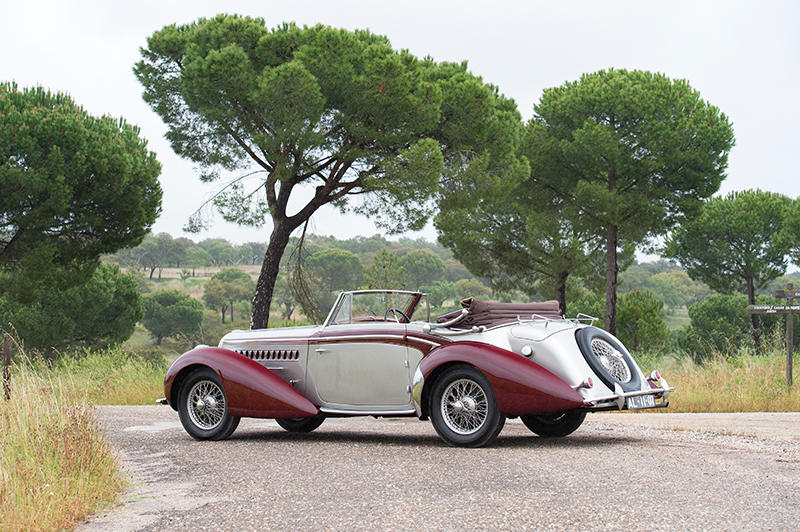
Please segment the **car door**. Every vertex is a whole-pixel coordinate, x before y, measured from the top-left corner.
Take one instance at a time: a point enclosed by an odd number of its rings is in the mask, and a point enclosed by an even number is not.
[[[405,342],[405,325],[398,323],[381,323],[372,325],[332,325],[324,328],[317,337],[310,339],[309,349],[308,372],[315,385],[318,396],[328,407],[355,410],[402,410],[411,408],[408,349]]]

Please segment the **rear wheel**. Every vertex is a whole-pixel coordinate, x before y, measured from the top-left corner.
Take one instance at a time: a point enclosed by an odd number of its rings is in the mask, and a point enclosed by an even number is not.
[[[526,427],[536,434],[543,437],[563,437],[569,435],[579,428],[586,416],[586,411],[572,410],[553,414],[531,415],[524,415],[520,417]]]
[[[240,418],[230,415],[224,390],[218,375],[210,369],[204,368],[195,371],[188,376],[183,383],[180,391],[178,409],[181,422],[188,434],[197,440],[220,440],[229,437],[239,424]]]
[[[325,419],[325,416],[320,415],[304,418],[282,418],[274,420],[284,429],[289,432],[300,433],[307,433],[313,431],[321,425]]]
[[[499,412],[493,392],[487,379],[480,371],[471,366],[455,366],[446,370],[439,376],[434,385],[431,402],[431,420],[435,430],[449,445],[467,447],[480,447],[486,445],[496,438],[504,425],[505,419]]]

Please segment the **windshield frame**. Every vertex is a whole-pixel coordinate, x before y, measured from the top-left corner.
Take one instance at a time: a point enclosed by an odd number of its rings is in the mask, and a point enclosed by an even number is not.
[[[400,294],[406,296],[412,296],[406,308],[400,310],[410,319],[423,297],[428,295],[417,291],[393,290],[370,289],[368,290],[358,290],[341,292],[337,298],[322,326],[352,324],[352,306],[353,298],[365,294]],[[345,304],[350,307],[350,321],[338,323],[334,322],[334,318]],[[381,322],[385,323],[385,319]]]

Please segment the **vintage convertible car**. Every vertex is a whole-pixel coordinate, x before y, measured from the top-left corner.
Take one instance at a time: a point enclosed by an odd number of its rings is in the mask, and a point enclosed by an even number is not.
[[[565,436],[576,430],[590,411],[666,407],[671,389],[656,370],[645,377],[624,346],[614,337],[591,325],[593,318],[565,319],[559,315],[557,302],[514,304],[464,300],[463,308],[430,321],[427,299],[423,293],[393,290],[366,290],[341,293],[322,326],[232,331],[221,339],[218,347],[199,346],[176,359],[165,376],[165,401],[176,410],[186,431],[195,439],[224,439],[231,435],[242,417],[273,418],[288,432],[314,431],[327,417],[358,416],[415,416],[422,420],[430,419],[437,433],[449,444],[459,446],[483,446],[497,437],[506,419],[518,416],[533,433],[549,437]],[[412,318],[427,311],[427,320],[412,322]]]

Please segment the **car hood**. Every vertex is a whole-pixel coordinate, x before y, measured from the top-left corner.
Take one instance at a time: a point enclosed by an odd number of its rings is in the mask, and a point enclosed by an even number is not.
[[[290,341],[304,341],[322,328],[317,325],[308,326],[288,327],[263,329],[241,330],[233,330],[222,337],[219,343],[219,347],[230,348],[242,345],[244,343],[256,343],[260,341],[277,341],[283,340]]]

